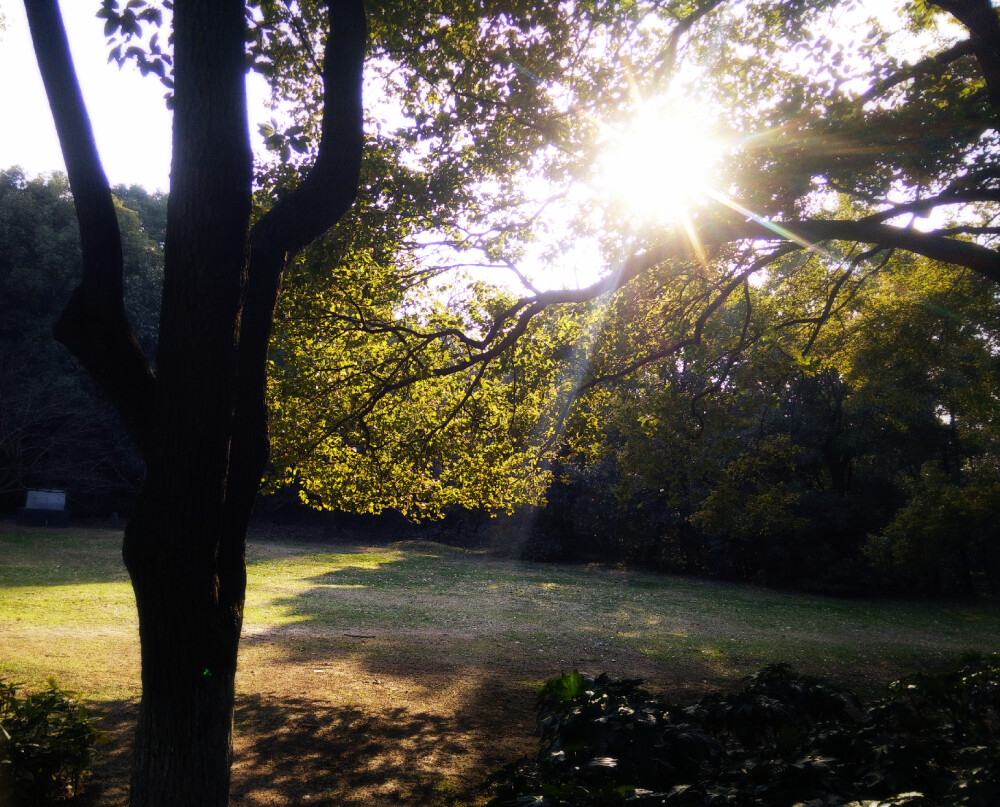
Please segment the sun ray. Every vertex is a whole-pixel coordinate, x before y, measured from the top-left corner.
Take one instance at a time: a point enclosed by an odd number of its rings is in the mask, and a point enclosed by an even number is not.
[[[708,269],[708,259],[706,251],[696,230],[693,222],[690,216],[685,213],[680,217],[681,223],[693,252],[703,269]]]
[[[710,188],[705,188],[706,194],[715,201],[749,218],[782,238],[791,241],[820,256],[839,262],[837,256],[815,243],[803,238],[787,228],[754,213],[750,210],[724,195]]]

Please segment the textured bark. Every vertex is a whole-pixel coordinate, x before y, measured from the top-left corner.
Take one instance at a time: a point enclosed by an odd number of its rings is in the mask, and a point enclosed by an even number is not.
[[[252,172],[244,92],[244,15],[242,2],[179,0],[174,4],[175,94],[171,187],[168,208],[157,384],[145,480],[137,509],[126,530],[124,554],[136,594],[142,657],[142,695],[131,782],[131,805],[147,807],[187,804],[211,806],[228,804],[234,681],[245,586],[242,544],[220,561],[233,418],[240,310],[246,275]]]
[[[220,534],[199,534],[189,522],[196,514],[189,511],[173,516],[146,496],[146,512],[160,519],[156,525],[138,517],[129,522],[125,548],[139,612],[143,688],[133,761],[129,804],[151,807],[174,805],[222,806],[228,804],[232,746],[232,724],[236,659],[242,619],[242,588],[231,584],[235,578],[245,578],[241,557],[236,568],[223,569],[207,551]],[[229,598],[220,581],[230,579]],[[154,543],[171,549],[158,551]]]
[[[996,108],[1000,107],[1000,18],[990,0],[935,0],[934,4],[951,14],[969,31],[971,47],[987,85],[987,90],[991,104]]]

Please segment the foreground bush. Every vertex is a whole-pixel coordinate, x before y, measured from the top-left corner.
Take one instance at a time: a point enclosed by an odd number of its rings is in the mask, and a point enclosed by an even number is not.
[[[0,805],[15,807],[39,807],[76,794],[81,782],[90,772],[90,765],[96,744],[101,737],[85,709],[70,694],[58,689],[54,679],[49,678],[47,690],[19,698],[16,685],[0,680]]]
[[[684,709],[650,696],[635,682],[572,673],[549,680],[540,692],[538,709],[541,746],[538,756],[505,769],[492,780],[497,788],[491,807],[587,807],[625,805],[640,807],[714,805],[795,805],[803,807],[931,807],[935,805],[991,807],[1000,803],[1000,654],[967,657],[958,671],[915,676],[893,684],[889,697],[866,706],[851,692],[821,680],[796,674],[783,664],[766,667],[735,695],[713,694]]]

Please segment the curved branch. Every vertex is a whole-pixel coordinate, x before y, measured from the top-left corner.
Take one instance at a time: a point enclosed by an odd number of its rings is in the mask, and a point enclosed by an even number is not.
[[[995,282],[1000,282],[1000,253],[972,242],[863,220],[812,220],[782,224],[783,228],[811,243],[835,240],[848,241],[904,250],[940,262],[970,269]],[[767,237],[768,230],[762,225],[757,225],[760,239]],[[772,240],[776,236],[772,232],[767,240]]]
[[[1000,190],[986,189],[978,189],[969,191],[947,190],[935,196],[894,205],[889,208],[867,216],[859,220],[866,222],[883,222],[905,214],[924,214],[940,206],[986,202],[1000,203]]]
[[[53,335],[69,349],[116,407],[136,445],[145,454],[151,427],[155,386],[155,378],[129,324],[123,303],[123,262],[121,238],[110,188],[101,162],[73,63],[65,30],[56,0],[26,0],[25,4],[32,41],[66,166],[80,230],[83,278],[54,327]]]
[[[324,89],[320,146],[316,162],[302,183],[290,194],[277,202],[252,228],[250,236],[251,250],[291,254],[311,242],[336,223],[355,201],[359,181],[363,142],[362,74],[367,41],[367,25],[361,0],[330,0],[328,5],[329,29],[325,48],[323,73]]]
[[[876,246],[862,257],[866,258],[885,250],[901,249],[939,261],[971,269],[992,280],[1000,282],[1000,254],[975,243],[893,226],[870,220],[806,220],[776,225],[760,221],[731,219],[705,226],[699,235],[704,249],[714,249],[737,241],[779,242],[774,250],[758,259],[749,271],[756,271],[792,251],[806,249],[822,252],[818,245],[827,241],[847,241]],[[495,317],[487,334],[478,340],[454,328],[423,332],[404,325],[386,324],[384,329],[409,338],[428,340],[452,337],[478,352],[461,361],[434,370],[431,375],[440,376],[462,371],[481,362],[490,361],[511,346],[526,330],[531,319],[549,306],[587,302],[621,288],[646,271],[672,260],[688,260],[690,249],[686,237],[676,233],[651,249],[632,255],[618,270],[584,288],[552,290],[520,298]],[[371,403],[405,386],[408,381],[383,389]],[[738,282],[727,290],[727,295],[738,287]]]
[[[894,87],[908,80],[916,78],[922,75],[937,73],[959,59],[974,53],[972,40],[963,40],[934,55],[921,60],[913,65],[909,65],[878,82],[873,86],[858,99],[859,103],[863,105],[881,96]]]
[[[330,0],[328,5],[329,27],[324,54],[324,101],[320,148],[316,162],[301,185],[267,212],[249,231],[250,251],[246,295],[241,318],[231,468],[227,486],[226,532],[238,538],[244,533],[269,452],[265,396],[266,357],[280,285],[289,256],[333,226],[349,208],[357,194],[363,143],[362,86],[367,27],[362,0]]]

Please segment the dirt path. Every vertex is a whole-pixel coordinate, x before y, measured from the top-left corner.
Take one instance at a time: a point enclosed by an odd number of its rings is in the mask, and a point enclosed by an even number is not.
[[[438,705],[420,704],[390,692],[390,685],[384,683],[385,697],[363,706],[322,697],[300,698],[242,694],[237,701],[235,755],[231,804],[235,807],[311,805],[443,805],[453,803],[451,797],[476,785],[489,772],[532,749],[533,743],[529,722],[512,720],[512,714],[530,715],[530,697],[517,705],[489,697],[452,712]],[[126,804],[129,739],[136,714],[135,704],[120,704],[108,714],[103,727],[112,731],[113,740],[104,750],[83,804],[103,807]]]

